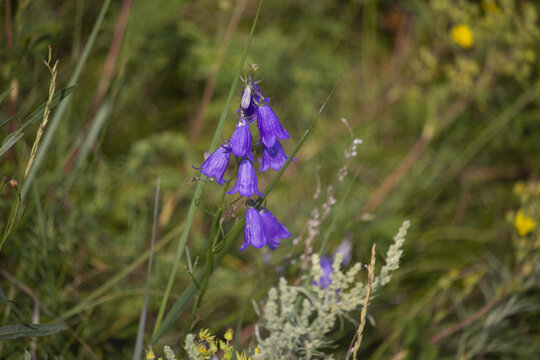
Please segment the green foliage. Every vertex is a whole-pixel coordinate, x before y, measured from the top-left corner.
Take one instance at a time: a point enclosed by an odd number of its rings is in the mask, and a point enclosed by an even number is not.
[[[226,230],[234,229],[208,283],[207,291],[193,312],[193,325],[186,333],[190,310],[171,319],[161,341],[179,349],[182,334],[207,329],[218,335],[230,326],[236,329],[234,349],[246,349],[255,358],[255,343],[261,342],[260,354],[267,353],[269,337],[249,303],[266,297],[283,277],[286,289],[308,290],[313,301],[305,304],[306,313],[319,297],[301,275],[314,271],[311,254],[329,255],[345,239],[351,240],[353,262],[368,258],[370,245],[395,250],[385,258],[404,258],[390,281],[371,302],[359,359],[532,359],[540,349],[538,295],[540,261],[537,177],[540,164],[539,94],[540,36],[537,2],[512,0],[320,1],[264,1],[246,62],[257,63],[272,105],[296,142],[303,137],[332,88],[338,86],[319,119],[267,201],[294,235],[273,252],[240,251],[242,210],[238,204],[225,209],[218,225]],[[0,102],[0,230],[3,234],[0,255],[0,326],[4,328],[32,322],[62,324],[67,329],[48,336],[1,341],[0,358],[131,358],[146,293],[148,300],[144,343],[149,343],[191,200],[200,174],[191,167],[201,165],[224,107],[224,138],[229,136],[238,102],[238,89],[229,108],[225,106],[259,4],[248,1],[132,1],[110,1],[5,1],[2,7],[3,31],[0,49]],[[213,216],[220,209],[218,187],[208,182],[202,193],[171,290],[167,311],[180,299],[198,298],[199,290],[192,278],[202,279]],[[30,176],[24,176],[50,87],[50,73],[42,63],[50,43],[58,65],[57,92],[50,105],[52,112]],[[333,346],[314,349],[343,359],[356,330],[347,320],[316,338]],[[149,260],[155,178],[160,174],[162,183],[152,278],[146,279],[145,262]],[[393,245],[389,239],[404,217],[414,224],[404,248]],[[328,200],[336,201],[312,237],[307,235],[315,208],[322,215]],[[459,44],[451,30],[465,24],[473,38],[470,48]],[[343,154],[352,133],[364,140],[353,159]],[[348,160],[348,175],[344,182],[334,180]],[[206,87],[213,89],[208,105],[200,105]],[[127,19],[124,35],[116,30]],[[338,120],[347,117],[350,130]],[[254,324],[262,326],[258,340]],[[173,359],[171,349],[161,355]],[[294,146],[284,145],[289,155]],[[181,306],[191,310],[192,301]]]
[[[63,324],[55,324],[52,323],[48,324],[27,324],[9,325],[0,327],[0,340],[10,340],[23,337],[36,337],[52,335],[60,331],[66,330],[66,326]]]

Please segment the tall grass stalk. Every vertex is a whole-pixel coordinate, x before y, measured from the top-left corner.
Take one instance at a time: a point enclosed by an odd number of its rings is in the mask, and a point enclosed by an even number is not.
[[[36,153],[34,163],[28,172],[21,190],[21,196],[23,200],[25,199],[37,174],[37,173],[43,162],[49,146],[52,144],[55,133],[66,112],[71,101],[68,99],[61,103],[51,120],[48,130],[45,134],[41,145]],[[101,8],[83,52],[72,74],[68,83],[68,86],[75,86],[93,47],[98,33],[101,28],[111,0],[104,0]]]
[[[141,359],[144,342],[144,332],[149,294],[150,288],[151,272],[154,252],[154,248],[156,240],[157,228],[159,209],[160,186],[161,180],[159,175],[156,182],[156,187],[154,203],[153,223],[152,230],[150,250],[150,255],[147,270],[147,278],[143,305],[140,318],[134,351],[133,360]]]

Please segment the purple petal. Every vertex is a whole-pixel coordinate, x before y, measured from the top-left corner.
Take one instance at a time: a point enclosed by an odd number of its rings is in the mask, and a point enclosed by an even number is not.
[[[268,236],[266,232],[262,221],[258,211],[254,208],[250,208],[246,210],[245,219],[244,242],[240,250],[244,250],[250,245],[256,248],[261,248],[265,246],[268,242]]]
[[[201,169],[201,173],[210,178],[214,178],[217,183],[223,185],[224,181],[223,177],[226,170],[228,166],[231,150],[229,146],[221,145],[207,158],[199,169]]]
[[[261,165],[259,172],[263,172],[269,169],[270,167],[278,172],[287,160],[289,158],[285,153],[279,141],[275,141],[275,145],[271,148],[267,148],[263,143],[263,154],[262,152],[263,157],[258,159],[258,160]]]
[[[270,105],[265,104],[265,105],[258,107],[258,116],[257,118],[259,130],[263,144],[268,148],[272,148],[275,144],[276,139],[285,139],[289,138],[289,134],[282,126],[278,118],[273,111],[269,106]]]
[[[240,162],[238,173],[238,177],[234,188],[230,190],[227,194],[233,194],[238,192],[241,196],[248,197],[254,196],[254,194],[261,196],[265,196],[258,189],[257,179],[256,175],[255,170],[250,160],[243,158]]]
[[[233,152],[236,156],[240,157],[244,157],[249,159],[254,162],[253,155],[251,149],[251,144],[252,138],[248,123],[242,118],[237,124],[232,136],[229,142],[231,146]]]
[[[281,239],[287,238],[291,236],[290,232],[278,221],[272,213],[265,208],[264,208],[259,211],[260,218],[261,218],[265,228],[268,235],[268,245],[273,251],[279,244]]]

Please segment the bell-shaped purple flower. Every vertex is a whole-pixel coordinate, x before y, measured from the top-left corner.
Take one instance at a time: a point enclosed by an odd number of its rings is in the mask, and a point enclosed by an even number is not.
[[[279,222],[273,214],[265,208],[262,208],[259,212],[260,218],[262,219],[266,232],[268,236],[268,245],[273,251],[279,244],[281,239],[285,239],[291,236],[291,234],[285,226]]]
[[[269,169],[270,167],[277,171],[279,171],[288,158],[283,149],[279,141],[276,140],[274,146],[270,148],[267,147],[263,144],[262,158],[258,158],[258,160],[261,165],[259,172],[263,172]]]
[[[319,282],[314,282],[315,285],[318,285],[323,289],[330,285],[332,283],[331,276],[330,276],[333,271],[333,266],[332,261],[329,257],[323,256],[320,260],[320,264],[322,271],[323,269],[323,274],[320,278]]]
[[[344,240],[338,247],[334,253],[332,257],[324,256],[321,257],[320,262],[321,269],[323,270],[323,274],[321,277],[319,282],[313,282],[314,285],[317,285],[324,289],[332,283],[331,276],[333,269],[333,263],[338,255],[341,255],[341,261],[340,266],[345,266],[351,261],[352,255],[352,243],[348,240]]]
[[[224,181],[228,181],[223,179],[224,174],[228,166],[229,161],[231,152],[231,147],[228,145],[221,145],[209,156],[206,159],[200,167],[194,169],[200,169],[202,174],[210,178],[213,177],[218,184],[223,185]]]
[[[257,179],[256,175],[255,170],[250,160],[243,158],[240,162],[238,173],[238,177],[234,188],[230,190],[227,194],[233,194],[238,192],[241,196],[248,197],[254,196],[254,194],[261,196],[265,196],[258,189]]]
[[[249,159],[254,162],[253,155],[251,149],[252,136],[250,131],[248,122],[242,116],[237,124],[229,143],[231,145],[232,151],[236,156]]]
[[[261,218],[258,211],[254,208],[250,208],[246,210],[245,217],[244,242],[240,250],[244,250],[250,245],[256,248],[261,248],[265,246],[268,242],[268,236],[264,226],[263,220]]]
[[[271,148],[275,145],[276,139],[285,139],[289,138],[289,134],[282,126],[278,118],[269,105],[265,103],[258,108],[258,113],[257,120],[259,131],[261,136],[261,140],[267,148]]]

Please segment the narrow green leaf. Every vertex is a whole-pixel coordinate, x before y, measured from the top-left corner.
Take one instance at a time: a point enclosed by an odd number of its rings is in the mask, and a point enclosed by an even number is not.
[[[141,359],[142,351],[143,350],[144,330],[146,319],[147,308],[150,289],[151,272],[154,252],[154,247],[156,240],[159,206],[160,186],[161,180],[158,175],[154,203],[154,207],[153,222],[151,242],[149,262],[148,263],[146,287],[144,297],[144,301],[141,313],[135,345],[133,360]]]
[[[36,154],[33,165],[26,177],[25,182],[22,187],[21,194],[22,199],[25,199],[28,192],[43,162],[49,147],[52,144],[55,133],[69,105],[70,101],[63,101],[51,119],[40,146]],[[76,84],[93,47],[98,33],[102,26],[104,18],[110,4],[111,0],[104,0],[85,47],[68,83],[70,86]]]
[[[24,134],[24,133],[20,131],[15,131],[17,132],[10,133],[3,142],[1,147],[0,148],[0,156],[1,156],[11,148]]]
[[[191,281],[187,288],[183,292],[169,311],[160,326],[156,330],[149,345],[154,346],[157,342],[176,321],[178,319],[197,292],[197,288],[194,281]],[[239,222],[235,224],[225,237],[225,244],[223,249],[213,257],[213,267],[216,268],[221,262],[225,256],[229,252],[237,237],[239,236],[243,229],[245,220],[242,218]],[[203,280],[207,270],[207,264],[200,271],[195,280],[199,283]]]
[[[45,110],[46,102],[43,102],[36,110],[26,117],[21,126],[18,130],[8,135],[5,140],[4,140],[0,149],[0,157],[13,146],[19,140],[24,136],[23,130],[28,126],[38,120],[42,118],[44,110]],[[75,86],[71,86],[62,90],[58,92],[54,95],[50,105],[49,104],[49,109],[51,109],[58,105],[61,101],[71,94],[75,88]],[[13,117],[3,122],[0,126],[2,126],[17,117]]]
[[[29,115],[25,119],[22,124],[20,130],[22,130],[37,120],[42,118],[47,102],[45,101]],[[76,86],[69,86],[59,91],[54,94],[48,109],[52,109],[58,105],[61,101],[65,99],[75,90]],[[19,114],[0,123],[0,127],[1,127],[14,120],[21,116]]]
[[[7,90],[0,94],[0,104],[1,104],[3,100],[13,89],[11,88]]]
[[[24,337],[38,337],[51,335],[56,333],[67,329],[66,325],[62,324],[54,323],[49,323],[47,324],[25,324],[9,325],[0,327],[0,340],[7,340],[19,338]]]
[[[36,121],[42,119],[47,103],[48,102],[44,102],[34,111],[28,116],[25,119],[21,125],[21,130],[32,124]],[[61,101],[65,99],[75,90],[76,86],[70,86],[59,91],[54,94],[50,104],[49,105],[49,109],[55,108]]]

